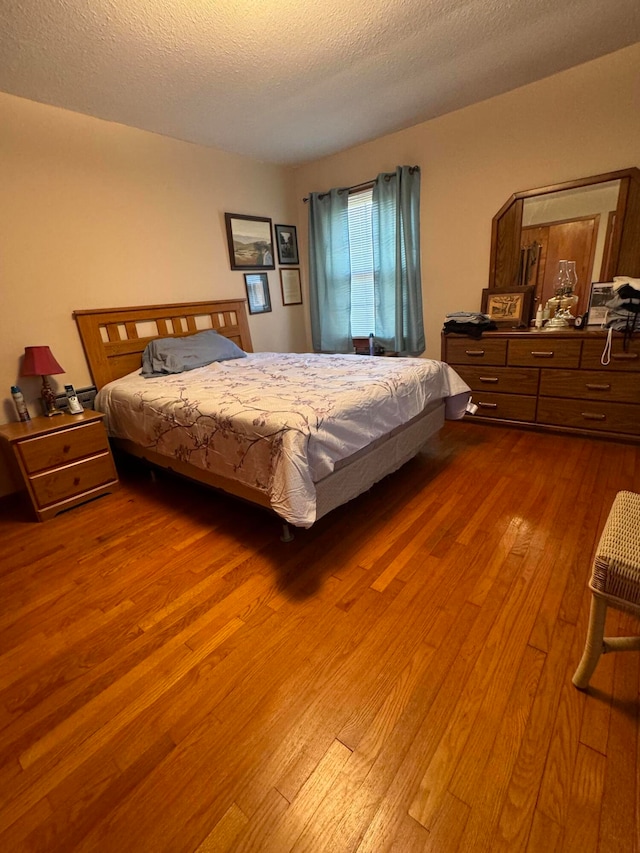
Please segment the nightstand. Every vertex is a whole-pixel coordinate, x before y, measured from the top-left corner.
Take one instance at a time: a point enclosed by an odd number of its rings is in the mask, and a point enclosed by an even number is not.
[[[87,410],[77,415],[64,414],[52,417],[37,417],[27,422],[0,425],[0,439],[18,483],[26,490],[37,519],[42,522],[54,517],[57,513],[114,490],[119,483],[101,413]]]

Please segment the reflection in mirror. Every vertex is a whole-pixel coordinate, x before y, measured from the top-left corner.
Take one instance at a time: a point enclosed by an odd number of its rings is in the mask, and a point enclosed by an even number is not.
[[[529,284],[535,286],[536,300],[545,303],[554,293],[560,260],[576,261],[578,304],[574,313],[583,313],[587,310],[592,281],[611,281],[615,275],[640,276],[640,170],[636,167],[516,193],[503,206],[493,219],[489,288],[508,290]]]
[[[606,250],[610,248],[620,188],[620,181],[612,181],[601,184],[530,197],[524,200],[520,245],[521,261],[520,285],[535,285],[535,298],[545,304],[554,296],[560,260],[571,260],[575,262],[577,281],[574,291],[578,298],[576,313],[581,314],[587,311],[591,281],[602,281],[607,269]]]

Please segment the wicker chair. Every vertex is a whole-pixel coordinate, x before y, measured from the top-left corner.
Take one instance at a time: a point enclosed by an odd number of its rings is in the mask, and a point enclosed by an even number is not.
[[[601,654],[613,651],[640,650],[640,637],[603,638],[606,614],[608,606],[640,615],[640,495],[627,491],[620,491],[613,503],[599,542],[594,560],[589,586],[593,594],[591,605],[589,627],[582,659],[572,679],[574,685],[581,689],[586,688],[599,660]]]

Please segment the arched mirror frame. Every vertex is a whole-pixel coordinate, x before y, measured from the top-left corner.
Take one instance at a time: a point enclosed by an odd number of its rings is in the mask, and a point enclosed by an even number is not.
[[[640,168],[632,168],[515,193],[492,219],[492,231],[489,287],[510,290],[518,286],[520,271],[520,251],[524,199],[619,180],[620,188],[616,213],[616,223],[613,232],[607,269],[602,272],[602,281],[610,281],[616,275],[640,276]]]

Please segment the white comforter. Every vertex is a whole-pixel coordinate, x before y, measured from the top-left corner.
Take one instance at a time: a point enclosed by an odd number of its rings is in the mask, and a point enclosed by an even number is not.
[[[419,414],[431,401],[469,392],[469,388],[452,369],[442,362],[423,359],[369,358],[364,356],[260,353],[170,376],[146,379],[134,372],[105,386],[96,397],[96,409],[105,412],[109,435],[129,440],[160,453],[237,480],[266,493],[274,510],[293,525],[308,527],[315,521],[315,483],[332,472],[337,461],[346,457]]]

